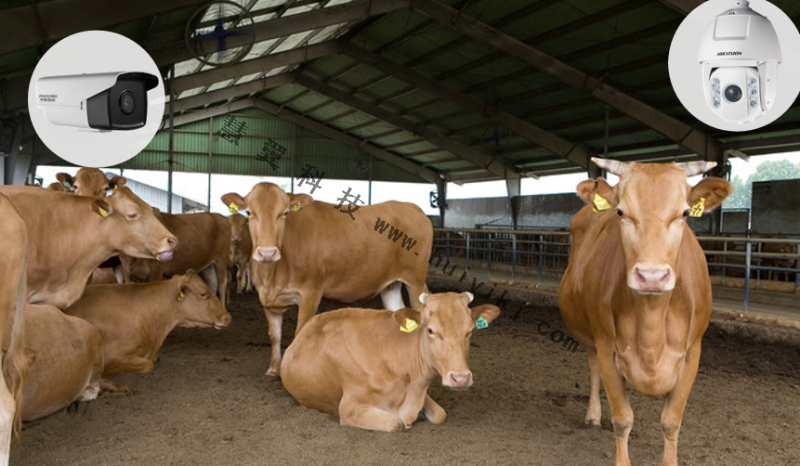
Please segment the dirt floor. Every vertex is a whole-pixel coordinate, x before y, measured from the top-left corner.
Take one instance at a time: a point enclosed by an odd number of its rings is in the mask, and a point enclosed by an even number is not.
[[[405,433],[387,434],[340,427],[336,417],[300,408],[277,380],[265,377],[269,348],[266,322],[255,295],[234,298],[229,306],[234,322],[226,330],[178,329],[166,340],[153,374],[125,375],[113,379],[139,390],[133,397],[98,399],[80,413],[61,413],[24,425],[21,441],[12,443],[12,465],[72,465],[216,465],[410,465],[498,464],[507,465],[612,465],[615,448],[607,401],[603,400],[604,429],[598,431],[582,429],[588,395],[588,366],[582,348],[573,353],[551,340],[552,331],[563,328],[557,309],[539,309],[512,320],[510,315],[501,316],[491,327],[474,334],[470,358],[476,384],[469,391],[451,392],[434,383],[429,392],[449,414],[446,422],[438,427],[421,420]],[[731,337],[713,326],[706,335],[700,371],[687,408],[680,437],[679,456],[682,465],[795,465],[800,455],[800,348]],[[663,443],[658,422],[662,401],[631,394],[636,419],[631,438],[631,461],[636,465],[660,465]],[[284,326],[284,346],[290,344],[296,313],[290,312]],[[551,329],[549,335],[538,334],[538,329]],[[368,304],[380,308],[379,299]],[[336,308],[323,302],[323,310]]]

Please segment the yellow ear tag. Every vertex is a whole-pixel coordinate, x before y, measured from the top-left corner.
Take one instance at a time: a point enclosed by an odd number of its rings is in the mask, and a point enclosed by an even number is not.
[[[112,190],[112,194],[118,189],[119,185],[117,184],[115,184],[114,188]]]
[[[610,205],[608,201],[597,193],[595,193],[593,203],[596,211],[604,211],[610,209]]]
[[[98,207],[99,214],[100,214],[102,218],[107,218],[108,216],[108,212],[102,208],[100,208]]]
[[[237,206],[232,202],[229,206],[229,210],[231,214],[235,214],[239,212],[239,210]]]
[[[400,330],[405,333],[410,333],[417,329],[418,328],[418,324],[413,320],[409,318],[406,318],[405,325],[406,326],[400,326]]]
[[[291,210],[294,212],[297,212],[301,210],[302,206],[303,205],[299,202],[296,203],[296,204],[292,206]]]
[[[181,292],[178,297],[178,301],[182,302],[183,301],[185,300],[185,294],[182,292]]]
[[[692,217],[701,217],[704,211],[704,206],[705,200],[706,199],[701,197],[698,202],[694,204],[691,208],[689,215]]]

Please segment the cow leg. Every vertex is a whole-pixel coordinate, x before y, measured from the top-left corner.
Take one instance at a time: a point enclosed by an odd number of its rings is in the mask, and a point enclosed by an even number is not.
[[[400,418],[389,412],[375,407],[359,403],[354,399],[345,394],[341,400],[339,408],[340,424],[344,426],[351,426],[363,429],[390,432],[406,428],[405,424]]]
[[[265,313],[268,323],[270,342],[271,340],[271,357],[269,367],[266,373],[267,376],[279,377],[280,373],[281,357],[281,348],[282,330],[283,314],[287,308],[277,309],[273,309],[264,307]]]
[[[684,410],[698,370],[701,348],[701,344],[698,340],[687,352],[686,361],[675,388],[667,395],[661,417],[661,424],[665,442],[662,466],[677,466],[677,452],[678,438]]]
[[[590,394],[589,403],[585,420],[585,427],[599,429],[601,425],[600,381],[600,375],[596,350],[587,349],[590,372]]]
[[[407,290],[409,295],[410,303],[409,303],[411,308],[418,308],[422,306],[422,304],[419,300],[420,295],[424,293],[430,293],[430,292],[426,285],[424,280],[419,283],[406,284]]]
[[[402,296],[402,283],[395,281],[379,292],[385,309],[393,311],[405,308]]]
[[[309,292],[307,295],[301,296],[299,304],[298,320],[295,335],[297,335],[308,320],[315,315],[322,297],[321,291],[314,290]]]
[[[237,294],[241,295],[243,290],[245,286],[245,271],[242,265],[237,265]]]
[[[0,371],[0,466],[7,466],[9,461],[10,447],[10,442],[13,429],[16,407],[16,403]]]
[[[633,425],[633,413],[628,400],[624,378],[619,372],[614,361],[613,352],[609,350],[602,351],[598,346],[598,363],[600,375],[610,407],[616,442],[616,457],[615,466],[631,466],[628,451],[628,443],[629,435]]]
[[[223,306],[226,307],[227,295],[228,290],[228,286],[230,279],[229,271],[227,267],[228,266],[222,267],[216,264],[212,264],[216,273],[214,274],[219,278],[218,292],[219,298]]]
[[[124,372],[139,373],[148,373],[154,371],[154,365],[153,361],[145,358],[139,357],[131,357],[130,359],[126,360],[124,364],[122,364]]]
[[[444,409],[430,397],[430,395],[426,394],[423,410],[423,414],[426,419],[430,422],[437,425],[443,423],[446,419],[446,413]]]
[[[200,270],[199,274],[207,284],[212,292],[219,297],[221,292],[217,278],[216,268],[214,264],[211,264],[201,271]]]

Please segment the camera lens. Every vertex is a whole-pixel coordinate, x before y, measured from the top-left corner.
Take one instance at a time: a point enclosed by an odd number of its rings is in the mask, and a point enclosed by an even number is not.
[[[129,91],[125,91],[121,94],[119,103],[122,113],[128,115],[134,112],[135,106],[135,102],[133,93]]]
[[[742,99],[743,93],[740,87],[735,85],[729,85],[725,90],[725,95],[727,101],[734,103]]]

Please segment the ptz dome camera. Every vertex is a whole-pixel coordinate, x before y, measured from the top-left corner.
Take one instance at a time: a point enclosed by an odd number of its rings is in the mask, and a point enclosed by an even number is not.
[[[765,17],[751,9],[748,1],[732,1],[730,10],[725,11],[710,22],[700,44],[699,61],[702,67],[702,83],[706,100],[712,111],[726,121],[736,123],[748,123],[754,121],[772,108],[777,95],[778,67],[782,59],[778,36],[771,22]]]

